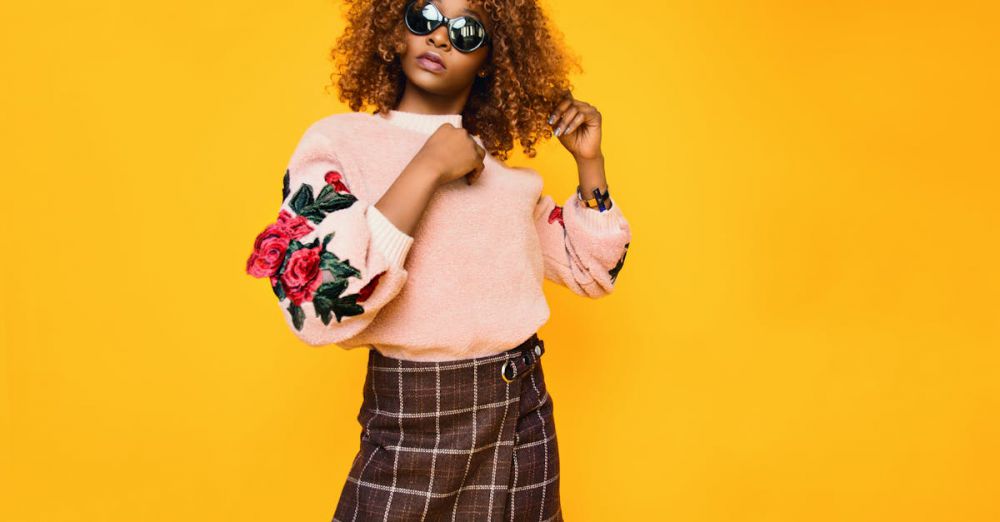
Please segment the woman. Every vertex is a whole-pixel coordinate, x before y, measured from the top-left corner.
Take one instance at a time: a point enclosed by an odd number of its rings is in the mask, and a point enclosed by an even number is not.
[[[268,278],[291,331],[310,345],[370,348],[360,421],[360,447],[340,494],[333,520],[563,520],[559,492],[559,459],[551,396],[547,393],[540,357],[546,349],[536,330],[550,317],[541,282],[547,278],[582,296],[597,298],[611,293],[631,239],[629,224],[608,191],[601,148],[601,114],[591,105],[571,97],[566,77],[570,62],[559,49],[539,7],[529,0],[405,0],[348,2],[348,26],[332,55],[339,65],[340,97],[354,112],[330,115],[312,124],[301,139],[286,169],[279,217],[258,236],[246,268],[251,275]],[[542,191],[542,180],[537,171],[504,163],[516,135],[530,158],[536,138],[556,136],[576,161],[579,185],[561,207]],[[374,113],[359,112],[365,105],[375,105]]]

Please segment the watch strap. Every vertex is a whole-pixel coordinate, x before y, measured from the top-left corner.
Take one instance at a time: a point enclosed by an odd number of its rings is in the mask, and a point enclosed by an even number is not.
[[[588,208],[597,208],[602,212],[608,210],[613,206],[610,198],[610,187],[603,193],[601,193],[599,187],[592,190],[593,197],[584,198],[581,187],[578,184],[576,192],[578,200],[585,206]]]

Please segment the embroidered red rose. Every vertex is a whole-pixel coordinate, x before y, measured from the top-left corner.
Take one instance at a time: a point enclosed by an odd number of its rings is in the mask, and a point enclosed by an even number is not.
[[[292,253],[289,257],[288,262],[281,276],[281,281],[287,297],[296,305],[300,305],[304,301],[312,300],[314,292],[321,285],[322,279],[320,275],[320,245],[313,248],[302,248]]]
[[[284,228],[286,232],[291,239],[298,239],[304,236],[313,230],[313,228],[305,217],[301,216],[294,216],[286,210],[281,210],[278,219],[277,223]]]
[[[380,277],[386,272],[381,272],[370,280],[369,283],[359,290],[358,294],[359,296],[356,300],[356,302],[363,302],[368,299],[378,284]]]
[[[276,223],[268,226],[256,238],[253,251],[246,262],[246,272],[250,275],[259,278],[273,276],[278,270],[284,260],[290,239],[286,229],[281,225]]]
[[[327,184],[333,185],[335,190],[339,193],[351,193],[350,189],[343,183],[343,177],[341,173],[337,171],[329,171],[325,176],[325,180]]]
[[[557,220],[564,228],[565,226],[563,219],[563,211],[562,207],[557,205],[553,208],[548,217],[548,223],[552,223]]]

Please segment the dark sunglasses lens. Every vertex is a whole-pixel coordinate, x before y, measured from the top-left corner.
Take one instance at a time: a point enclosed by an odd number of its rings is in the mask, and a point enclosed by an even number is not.
[[[434,30],[440,23],[442,18],[441,14],[433,4],[429,3],[421,6],[422,2],[412,2],[406,10],[405,19],[407,25],[410,30],[417,34],[427,34]]]
[[[473,50],[482,44],[486,34],[484,28],[479,22],[472,18],[468,17],[463,17],[456,20],[452,26],[450,32],[450,37],[453,44],[459,51],[468,51]]]

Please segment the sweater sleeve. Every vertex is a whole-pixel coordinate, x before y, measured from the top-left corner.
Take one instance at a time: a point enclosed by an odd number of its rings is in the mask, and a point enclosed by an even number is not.
[[[616,200],[611,196],[612,207],[604,212],[581,205],[574,191],[565,201],[563,206],[558,206],[550,195],[543,195],[536,204],[534,215],[534,224],[539,236],[544,263],[545,278],[564,286],[583,297],[597,298],[608,295],[613,291],[617,277],[623,265],[631,238],[630,226]]]
[[[384,306],[399,294],[408,276],[404,262],[414,238],[401,231],[379,211],[368,197],[363,179],[355,172],[345,169],[330,138],[311,126],[302,137],[291,158],[283,179],[282,200],[277,220],[266,227],[257,237],[246,267],[247,274],[268,279],[289,327],[302,341],[314,346],[345,342],[365,330]]]

